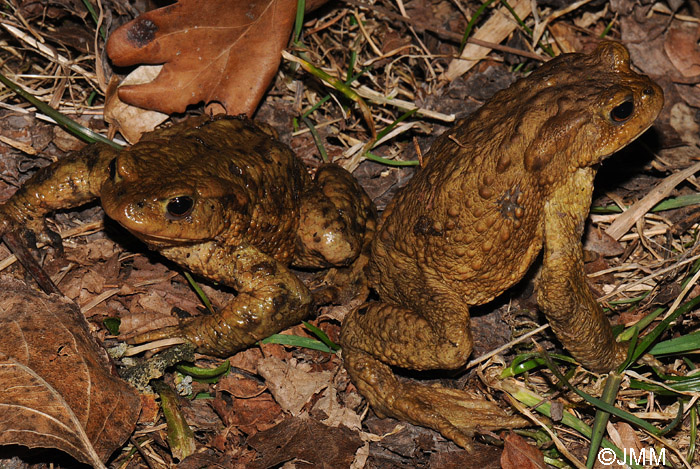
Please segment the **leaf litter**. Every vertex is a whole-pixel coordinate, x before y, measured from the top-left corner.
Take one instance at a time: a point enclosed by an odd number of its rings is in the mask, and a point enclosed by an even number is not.
[[[111,373],[106,353],[98,347],[90,333],[87,323],[74,304],[56,295],[48,297],[15,280],[4,277],[0,280],[0,327],[6,336],[0,344],[0,381],[2,388],[0,400],[0,419],[4,428],[0,435],[0,444],[14,444],[31,447],[51,447],[63,450],[82,462],[103,468],[102,461],[123,444],[132,433],[140,410],[140,402],[137,392]]]
[[[697,65],[697,3],[689,2],[676,12],[660,1],[644,4],[625,0],[613,2],[593,1],[561,16],[565,2],[543,1],[520,16],[549,46],[561,51],[588,49],[601,34],[624,41],[630,49],[634,65],[661,83],[668,103],[648,140],[613,157],[601,168],[594,206],[622,208],[623,213],[592,214],[592,227],[602,233],[612,230],[618,245],[595,248],[598,257],[587,268],[592,280],[614,312],[613,318],[625,324],[675,300],[671,287],[687,277],[697,257],[697,219],[689,218],[697,207],[682,207],[657,213],[635,208],[646,195],[656,192],[655,201],[697,193],[695,174],[677,175],[694,164],[700,132],[695,116],[700,105]],[[497,78],[517,76],[537,66],[531,55],[547,58],[509,17],[504,18],[508,31],[502,44],[476,44],[487,49],[466,73],[447,82],[439,79],[473,55],[459,50],[462,34],[479,3],[432,0],[363,2],[335,2],[306,17],[302,37],[304,60],[340,81],[359,74],[352,88],[367,100],[372,120],[380,131],[406,112],[392,104],[404,101],[433,112],[433,117],[412,116],[404,129],[372,152],[387,159],[413,160],[426,151],[433,137],[449,126],[449,120],[468,114],[498,89],[509,84]],[[216,384],[200,384],[196,388],[214,392],[208,405],[224,425],[222,431],[204,423],[217,421],[199,405],[190,411],[204,418],[190,418],[200,439],[197,444],[218,451],[187,458],[193,463],[267,467],[293,460],[349,467],[350,455],[368,467],[462,467],[477,460],[429,431],[401,422],[366,417],[361,445],[345,430],[335,433],[326,426],[355,429],[367,410],[336,357],[269,344],[239,353],[229,361],[249,373],[249,390],[242,393],[228,375]],[[108,225],[109,238],[100,233],[69,237],[65,258],[45,253],[44,265],[61,289],[84,309],[97,338],[109,346],[119,343],[100,325],[106,317],[120,316],[122,334],[130,334],[147,324],[199,313],[200,303],[181,276],[122,232]],[[3,21],[3,71],[43,100],[98,130],[104,129],[105,93],[97,80],[93,34],[96,26],[82,3],[62,0],[38,8],[34,2],[13,3]],[[365,117],[340,94],[288,61],[270,75],[271,88],[256,111],[254,104],[244,111],[276,126],[282,140],[288,142],[312,170],[320,164],[319,141],[331,159],[351,169],[382,209],[395,191],[409,179],[413,170],[368,162],[360,151],[373,138]],[[2,90],[0,129],[6,138],[0,146],[0,199],[6,199],[33,171],[77,145],[59,143],[60,130],[33,117],[31,107]],[[483,321],[491,338],[526,333],[539,321],[531,299],[532,281],[525,280],[518,288],[474,314],[498,319]],[[676,401],[624,384],[617,405],[661,425],[675,417]],[[137,443],[154,465],[170,461],[163,425],[137,431],[129,449]],[[137,14],[124,2],[102,3],[108,33]],[[267,387],[293,396],[310,376],[325,376],[291,405],[302,417],[290,417]],[[102,217],[98,208],[57,215],[59,227],[70,231]],[[499,43],[490,22],[503,20],[496,1],[476,24],[475,38]],[[678,428],[664,440],[680,455],[691,446],[689,429],[692,405]],[[612,439],[616,427],[620,444],[653,445],[649,435],[616,421],[609,432]],[[568,412],[590,419],[592,411],[567,390],[554,393]],[[584,460],[587,440],[569,432],[559,436],[574,459]],[[528,385],[543,396],[554,391],[548,370],[529,374]],[[678,320],[667,336],[681,336],[698,328],[698,312],[692,311]],[[500,395],[478,378],[479,372],[459,375],[453,385],[475,387],[497,399]],[[594,396],[602,381],[578,369],[573,382]],[[337,341],[337,322],[344,312],[342,306],[319,325]],[[685,377],[694,365],[688,357],[670,362],[671,372]],[[215,306],[224,304],[229,293],[204,285]],[[274,362],[279,370],[264,379],[257,374],[259,363]],[[497,460],[490,445],[476,450],[485,457],[481,468]],[[142,463],[134,453],[124,453],[112,463]],[[511,345],[507,357],[533,349],[527,344]],[[540,332],[537,342],[553,351],[556,342]],[[525,440],[531,448],[557,458],[550,448]],[[302,120],[297,118],[327,96],[331,97]],[[170,104],[174,97],[155,93],[155,102]],[[196,363],[207,368],[219,362],[200,356]],[[203,97],[190,101],[178,96],[192,110]],[[700,293],[696,286],[687,292],[686,300]],[[298,380],[284,384],[292,368]],[[325,442],[343,451],[322,451]],[[314,453],[309,451],[308,441],[319,441]],[[509,436],[493,434],[491,438],[508,442]],[[240,61],[255,60],[241,51]],[[308,121],[320,138],[313,140]],[[16,275],[23,275],[18,267],[8,267]],[[296,56],[302,48],[287,49]],[[105,42],[97,39],[101,54]]]

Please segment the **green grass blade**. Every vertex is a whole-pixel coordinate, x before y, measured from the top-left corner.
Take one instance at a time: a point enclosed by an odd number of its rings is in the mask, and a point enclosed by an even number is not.
[[[650,348],[652,344],[679,316],[685,314],[699,304],[700,304],[700,296],[697,296],[678,307],[674,313],[665,319],[648,334],[639,341],[631,358],[631,362],[634,362]]]
[[[500,387],[514,398],[544,415],[551,418],[551,405],[546,398],[542,397],[535,393],[522,387],[521,385],[515,384],[515,381],[504,380],[500,383]],[[567,412],[563,412],[561,423],[566,426],[575,430],[585,437],[590,439],[592,435],[592,429],[581,420]],[[602,447],[610,449],[614,452],[619,460],[623,460],[624,456],[622,451],[608,440],[604,438],[601,443]],[[641,466],[629,462],[629,467],[636,469],[642,469]]]
[[[693,194],[687,194],[665,199],[658,203],[649,210],[654,213],[669,210],[691,206],[700,204],[700,193],[695,193]],[[618,205],[609,205],[607,206],[597,206],[591,208],[591,213],[601,214],[622,213],[623,211]]]
[[[308,61],[284,51],[282,53],[283,57],[290,61],[297,63],[307,72],[326,83],[341,93],[347,98],[355,102],[359,109],[367,126],[368,126],[371,134],[375,139],[376,135],[376,128],[370,111],[368,106],[362,97],[353,90],[349,85],[342,81],[333,77],[324,71],[312,64]]]
[[[553,374],[573,392],[574,392],[590,404],[605,412],[607,412],[629,422],[637,425],[654,435],[659,435],[660,431],[652,425],[636,416],[624,411],[620,410],[604,401],[584,392],[570,384],[569,380],[560,372],[557,366],[552,362],[547,353],[543,349],[542,354],[543,358],[548,362],[548,367]]]
[[[231,366],[229,361],[225,360],[218,366],[214,368],[203,368],[192,365],[184,364],[178,364],[176,368],[180,373],[191,376],[196,379],[211,379],[220,377],[228,372]]]
[[[599,451],[610,415],[608,412],[599,409],[596,413],[592,430],[591,442],[588,453],[586,463],[588,469],[590,469],[594,466],[597,459],[596,457]],[[602,396],[602,401],[610,405],[614,404],[618,392],[622,381],[622,374],[610,373],[606,379],[604,390]]]
[[[324,331],[317,327],[307,321],[303,321],[304,326],[310,331],[321,341],[331,349],[331,350],[336,351],[340,350],[341,347],[330,339]]]
[[[495,0],[488,0],[482,4],[471,17],[466,27],[460,44],[459,53],[461,54],[468,41],[468,38],[476,22],[483,13]]]
[[[281,334],[275,334],[261,341],[263,343],[279,344],[287,346],[302,347],[320,351],[330,353],[334,353],[332,349],[322,342],[318,340],[300,336]]]
[[[684,412],[683,407],[683,400],[679,400],[679,409],[676,416],[673,421],[672,421],[665,427],[660,431],[659,435],[664,435],[668,433],[677,427],[682,421]]]
[[[83,3],[86,8],[91,16],[96,25],[97,25],[99,21],[99,17],[89,0],[83,0]],[[100,35],[102,39],[106,41],[106,34],[104,28],[104,26],[100,26]]]
[[[664,386],[634,379],[630,380],[629,389],[637,389],[649,392],[653,392],[658,395],[672,396],[676,396],[680,393],[687,393],[700,392],[700,376],[695,375],[688,377],[673,377],[677,379],[670,381],[665,381]]]
[[[296,45],[300,45],[300,39],[303,26],[304,17],[305,9],[305,0],[297,0],[297,5],[295,21],[294,30],[293,41]]]
[[[518,15],[515,11],[509,4],[506,0],[501,0],[501,4],[508,10],[519,25],[528,35],[532,36],[533,31],[525,23]],[[536,44],[551,57],[555,56],[554,52],[551,47],[544,44],[540,41]]]
[[[395,128],[397,125],[413,115],[418,111],[418,108],[407,111],[377,134],[377,136],[373,143],[371,148],[373,148],[375,144]]]
[[[53,119],[59,125],[78,137],[89,143],[101,142],[120,150],[122,146],[67,117],[55,110],[45,103],[39,100],[16,84],[0,73],[0,81],[11,90],[15,93],[28,101],[40,111]]]
[[[189,272],[183,270],[183,274],[187,280],[191,287],[195,292],[202,302],[207,310],[212,313],[214,312],[212,305],[208,297],[201,288],[198,284],[193,278]]]
[[[410,160],[406,161],[402,160],[394,160],[382,157],[374,154],[368,151],[364,154],[366,158],[373,161],[391,166],[416,166],[420,164],[419,160]]]
[[[500,376],[501,380],[507,377],[512,377],[532,370],[539,367],[546,366],[546,361],[542,358],[540,354],[536,352],[519,354],[509,366],[503,369]],[[550,357],[576,366],[576,361],[571,357],[560,354],[549,354]]]
[[[690,412],[690,439],[688,451],[686,456],[686,460],[688,463],[692,463],[694,458],[697,442],[698,416],[698,404],[696,403],[692,408]]]
[[[696,331],[680,337],[660,342],[654,345],[648,352],[653,355],[671,354],[687,352],[690,351],[700,349],[700,331]]]
[[[307,125],[321,156],[324,163],[329,163],[329,158],[319,134],[310,119],[306,118],[302,118],[303,122]]]

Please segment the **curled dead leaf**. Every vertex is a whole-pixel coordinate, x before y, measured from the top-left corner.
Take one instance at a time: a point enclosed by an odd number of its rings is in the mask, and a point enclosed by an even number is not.
[[[691,77],[700,74],[700,46],[698,41],[700,40],[700,27],[689,23],[674,23],[669,29],[668,33],[664,42],[664,50],[666,54],[681,75],[687,77]]]
[[[285,462],[295,458],[303,460],[308,467],[329,468],[350,467],[357,450],[363,443],[359,436],[353,431],[343,427],[329,427],[311,418],[304,418],[296,417],[284,420],[278,425],[268,430],[258,433],[247,440],[247,444],[256,450],[262,456],[248,467],[260,469],[279,466]]]
[[[546,466],[542,452],[534,446],[528,444],[526,440],[511,431],[506,438],[503,452],[501,456],[501,466],[505,469],[544,469]]]
[[[153,130],[168,118],[167,114],[130,105],[120,100],[118,94],[118,80],[113,75],[106,92],[104,115],[105,121],[115,126],[125,139],[131,144],[138,142],[143,134]],[[121,82],[122,86],[143,84],[153,81],[161,71],[162,66],[145,65],[139,67],[132,72]]]

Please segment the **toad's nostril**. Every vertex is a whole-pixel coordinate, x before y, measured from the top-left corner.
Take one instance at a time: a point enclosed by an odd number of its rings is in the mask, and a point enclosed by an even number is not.
[[[652,96],[655,94],[653,88],[645,88],[643,91],[643,95],[648,96]]]

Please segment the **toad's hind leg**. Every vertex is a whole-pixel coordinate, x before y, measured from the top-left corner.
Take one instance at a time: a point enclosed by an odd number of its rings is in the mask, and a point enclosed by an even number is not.
[[[370,244],[376,228],[376,209],[370,198],[350,173],[339,166],[332,164],[326,164],[319,168],[312,188],[304,194],[300,208],[300,222],[296,238],[294,266],[305,268],[333,267],[327,272],[322,286],[313,291],[313,304],[360,304],[366,300],[369,291],[365,270],[369,258]]]
[[[371,200],[364,190],[349,172],[335,164],[327,164],[320,167],[316,174],[314,186],[302,196],[300,211],[300,222],[296,240],[294,266],[312,268],[347,266],[357,258],[372,236],[376,223],[376,211]]]
[[[470,449],[471,437],[477,428],[488,430],[524,426],[529,423],[520,417],[509,415],[498,406],[467,391],[420,384],[396,377],[388,365],[420,370],[458,368],[466,362],[472,348],[467,307],[441,315],[433,309],[430,315],[440,317],[439,321],[428,320],[409,309],[389,304],[375,302],[364,308],[352,312],[345,319],[341,338],[345,366],[355,384],[379,416],[389,416],[434,429],[466,449]]]

